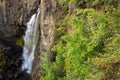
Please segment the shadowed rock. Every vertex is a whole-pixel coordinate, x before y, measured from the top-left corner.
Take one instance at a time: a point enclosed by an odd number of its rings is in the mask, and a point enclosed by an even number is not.
[[[25,72],[28,70],[24,70],[23,72],[19,73],[15,79],[12,80],[32,80],[31,77],[31,75]]]

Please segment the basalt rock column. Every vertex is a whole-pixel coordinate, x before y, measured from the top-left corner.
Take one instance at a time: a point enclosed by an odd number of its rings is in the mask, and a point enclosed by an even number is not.
[[[53,43],[54,38],[54,34],[55,24],[54,26],[55,22],[54,24],[55,19],[54,17],[54,13],[56,9],[56,0],[41,0],[40,9],[41,10],[40,13],[41,11],[40,16],[40,29],[41,35],[40,33],[40,38],[39,42],[40,41],[38,46],[40,47],[38,50],[39,54],[37,54],[35,59],[34,64],[36,64],[35,68],[34,66],[33,75],[32,73],[33,80],[38,80],[39,78],[41,69],[40,68],[41,63],[41,59],[45,53],[50,52],[51,47]],[[40,58],[36,58],[39,56],[40,56]]]

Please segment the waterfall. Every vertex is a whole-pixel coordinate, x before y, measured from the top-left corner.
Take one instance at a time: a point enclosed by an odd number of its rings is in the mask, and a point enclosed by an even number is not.
[[[25,34],[24,38],[23,36],[24,40],[23,55],[22,55],[24,60],[22,66],[22,70],[25,70],[26,68],[27,72],[27,73],[31,73],[32,69],[32,64],[34,57],[36,47],[38,39],[39,33],[38,27],[39,25],[39,16],[40,12],[39,8],[37,14],[32,15],[32,16],[30,20],[27,24],[27,29],[25,33]]]

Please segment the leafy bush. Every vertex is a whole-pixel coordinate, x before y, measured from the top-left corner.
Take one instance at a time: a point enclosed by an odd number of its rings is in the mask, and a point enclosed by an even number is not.
[[[78,8],[76,16],[71,16],[71,21],[70,19],[69,23],[73,29],[73,31],[69,34],[63,37],[63,38],[66,43],[66,45],[64,46],[66,50],[65,51],[63,54],[65,59],[65,63],[66,77],[73,79],[73,80],[79,78],[77,79],[82,79],[89,78],[90,66],[89,60],[97,55],[97,52],[100,51],[95,49],[101,49],[101,48],[100,44],[102,40],[106,35],[107,22],[104,17],[103,15],[99,15],[92,9],[79,10]],[[74,77],[71,77],[72,76]]]

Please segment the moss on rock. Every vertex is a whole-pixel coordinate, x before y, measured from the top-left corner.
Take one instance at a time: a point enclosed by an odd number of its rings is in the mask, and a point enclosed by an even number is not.
[[[23,38],[19,38],[18,40],[17,38],[16,45],[22,47],[23,47],[24,43],[24,42]]]

